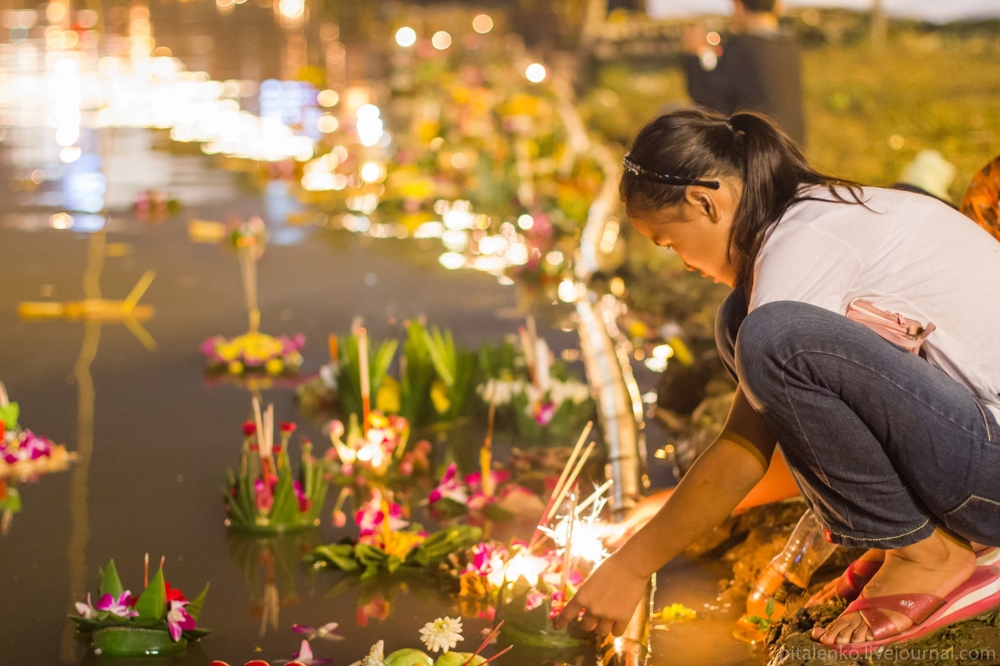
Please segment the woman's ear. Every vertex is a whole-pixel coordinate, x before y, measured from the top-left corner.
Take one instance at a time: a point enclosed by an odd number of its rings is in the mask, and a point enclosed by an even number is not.
[[[721,219],[718,203],[715,198],[715,191],[701,186],[691,186],[687,188],[685,196],[688,204],[694,208],[698,213],[703,215],[709,219],[712,223],[718,223]]]

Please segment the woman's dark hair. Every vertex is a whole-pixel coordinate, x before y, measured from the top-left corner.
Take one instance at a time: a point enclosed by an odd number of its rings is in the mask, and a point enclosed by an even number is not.
[[[630,216],[653,212],[679,204],[684,200],[686,191],[683,181],[704,180],[725,177],[740,179],[744,186],[730,236],[730,248],[736,250],[742,259],[737,269],[737,287],[750,294],[755,263],[768,231],[794,202],[817,198],[802,194],[803,186],[818,185],[826,188],[834,202],[862,204],[860,184],[820,174],[811,168],[796,144],[766,116],[751,112],[740,112],[729,118],[715,112],[689,107],[662,115],[646,125],[635,137],[620,184],[620,195]],[[678,184],[665,180],[662,174],[670,174]]]

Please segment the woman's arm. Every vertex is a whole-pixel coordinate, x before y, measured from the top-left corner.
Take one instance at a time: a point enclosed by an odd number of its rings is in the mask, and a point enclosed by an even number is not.
[[[755,413],[739,387],[725,427],[718,439],[699,457],[663,508],[638,532],[592,574],[556,620],[556,627],[562,627],[586,609],[582,624],[585,629],[621,635],[640,600],[650,576],[689,545],[706,534],[725,518],[763,477],[775,446],[775,438],[759,415]]]
[[[776,448],[772,456],[769,467],[760,481],[739,503],[734,509],[735,514],[751,508],[799,496],[799,490],[782,454],[780,448]],[[622,545],[650,521],[668,501],[675,489],[668,488],[643,499],[631,510],[625,520],[617,525],[605,538],[605,543],[608,548],[615,549]]]

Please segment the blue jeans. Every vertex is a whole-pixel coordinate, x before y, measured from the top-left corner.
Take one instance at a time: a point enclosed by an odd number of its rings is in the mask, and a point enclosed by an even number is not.
[[[835,543],[846,546],[893,549],[924,540],[938,525],[972,542],[1000,546],[1000,425],[969,389],[923,359],[887,341],[860,324],[822,308],[798,302],[773,302],[747,313],[746,300],[738,289],[721,305],[715,326],[720,355],[755,409],[773,430],[803,496]]]

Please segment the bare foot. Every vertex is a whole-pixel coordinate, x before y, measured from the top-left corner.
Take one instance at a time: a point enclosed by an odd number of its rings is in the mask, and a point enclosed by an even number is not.
[[[929,538],[915,544],[886,552],[884,564],[864,589],[863,595],[869,598],[908,593],[926,593],[943,597],[955,590],[974,573],[976,565],[976,558],[968,543],[959,541],[937,529]],[[868,642],[874,639],[868,626],[858,612],[845,613],[825,628],[816,627],[813,631],[813,638],[826,645]],[[913,623],[908,617],[894,611],[882,610],[900,632],[909,629]]]
[[[839,577],[831,581],[822,589],[811,597],[806,603],[806,607],[825,603],[838,597],[837,592]],[[870,549],[860,557],[856,561],[871,561],[880,562],[884,561],[886,551],[878,549]]]

